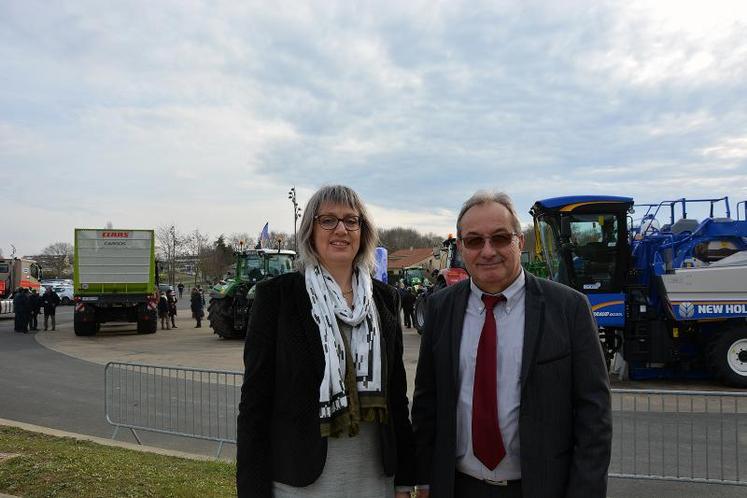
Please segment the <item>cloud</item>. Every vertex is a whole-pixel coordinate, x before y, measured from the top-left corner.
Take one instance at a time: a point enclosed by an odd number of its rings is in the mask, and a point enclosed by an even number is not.
[[[479,188],[494,188],[512,193],[523,219],[534,200],[561,195],[597,193],[627,195],[646,201],[686,196],[746,198],[747,148],[744,137],[747,109],[743,95],[747,49],[747,11],[742,2],[545,2],[431,1],[356,3],[339,1],[278,3],[187,1],[131,1],[105,7],[85,0],[66,5],[14,0],[0,5],[0,75],[0,169],[15,172],[0,190],[10,205],[34,204],[34,217],[49,221],[43,233],[27,223],[14,223],[7,236],[30,253],[55,240],[70,240],[73,226],[96,226],[107,222],[148,227],[171,221],[187,229],[196,226],[213,234],[257,230],[268,220],[274,229],[291,231],[293,217],[285,192],[295,184],[302,204],[321,183],[344,183],[353,186],[372,206],[382,227],[405,223],[425,231],[449,232],[462,201]]]

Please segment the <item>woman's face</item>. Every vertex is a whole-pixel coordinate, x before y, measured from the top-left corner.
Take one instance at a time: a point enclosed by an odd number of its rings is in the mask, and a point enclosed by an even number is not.
[[[359,219],[360,215],[356,210],[347,206],[325,202],[320,207],[313,225],[313,242],[321,264],[327,268],[336,266],[347,265],[352,267],[353,261],[358,253],[360,246],[361,229],[360,224],[357,230],[348,230],[342,221],[338,221],[335,227],[329,230],[322,227],[319,222],[326,217],[334,217],[344,220]]]

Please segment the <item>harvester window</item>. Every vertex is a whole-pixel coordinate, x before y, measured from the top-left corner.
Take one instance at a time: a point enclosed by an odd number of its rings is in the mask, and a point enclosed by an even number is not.
[[[9,265],[4,263],[0,264],[0,273],[9,273]]]

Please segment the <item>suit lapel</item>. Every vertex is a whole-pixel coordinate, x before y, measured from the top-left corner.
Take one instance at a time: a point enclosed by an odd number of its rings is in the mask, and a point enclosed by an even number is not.
[[[521,382],[522,393],[526,387],[528,377],[536,360],[536,356],[543,329],[545,305],[543,295],[535,277],[525,271],[526,281],[525,306],[525,322],[522,357]]]
[[[447,327],[446,332],[450,334],[451,338],[450,348],[451,352],[454,383],[455,389],[459,390],[459,358],[461,341],[465,314],[470,292],[470,279],[466,279],[459,283],[454,291],[454,299],[451,300],[450,322]]]

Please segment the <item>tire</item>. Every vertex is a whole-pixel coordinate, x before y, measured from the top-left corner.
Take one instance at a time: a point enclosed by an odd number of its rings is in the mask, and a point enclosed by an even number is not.
[[[76,336],[90,336],[95,335],[99,328],[98,324],[94,322],[74,322],[74,331]]]
[[[157,319],[150,319],[148,320],[137,320],[137,334],[154,334],[157,330]]]
[[[68,305],[72,303],[72,301],[66,296],[64,296],[61,300],[61,304],[64,305]]]
[[[721,336],[716,339],[715,344],[711,352],[710,362],[718,377],[724,384],[735,387],[743,388],[747,388],[747,327],[727,329]]]
[[[425,318],[427,311],[427,295],[421,294],[416,300],[415,304],[414,309],[413,317],[414,325],[418,333],[422,335],[423,330],[424,326]]]
[[[233,302],[233,298],[225,298],[223,299],[211,299],[208,309],[208,322],[214,333],[224,338],[233,338],[240,337],[233,329],[234,322],[231,310]]]

